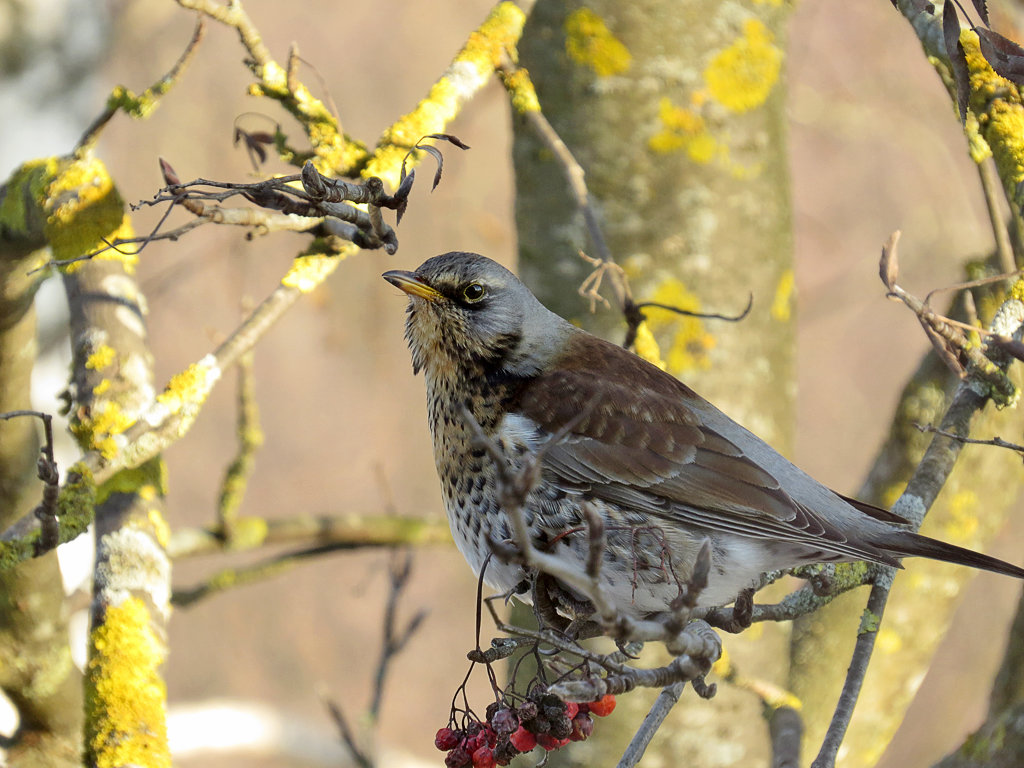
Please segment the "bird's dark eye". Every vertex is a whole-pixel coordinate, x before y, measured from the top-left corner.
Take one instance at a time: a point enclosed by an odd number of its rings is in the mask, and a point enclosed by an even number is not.
[[[467,285],[463,290],[463,298],[470,303],[475,303],[481,301],[485,296],[487,292],[483,285],[475,282]]]

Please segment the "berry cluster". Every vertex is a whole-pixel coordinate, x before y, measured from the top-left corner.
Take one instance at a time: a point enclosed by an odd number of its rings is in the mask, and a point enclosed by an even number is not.
[[[591,716],[608,716],[616,706],[615,698],[611,693],[594,702],[580,704],[565,701],[536,687],[517,708],[502,702],[495,702],[486,709],[486,722],[472,720],[465,727],[456,729],[445,727],[438,730],[435,739],[435,747],[448,753],[445,762],[447,768],[492,768],[496,765],[506,766],[519,754],[531,751],[538,745],[549,751],[560,748],[572,741],[583,741],[591,735],[594,724]]]

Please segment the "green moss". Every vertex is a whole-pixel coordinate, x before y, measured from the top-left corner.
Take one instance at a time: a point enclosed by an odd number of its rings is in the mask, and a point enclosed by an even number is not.
[[[158,457],[145,462],[136,468],[122,470],[116,473],[97,490],[96,504],[100,504],[107,500],[114,493],[132,494],[138,494],[148,499],[166,495],[167,491],[168,474],[166,466],[162,459]]]

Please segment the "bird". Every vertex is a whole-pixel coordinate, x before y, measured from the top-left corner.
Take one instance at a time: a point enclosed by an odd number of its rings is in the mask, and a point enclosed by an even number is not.
[[[703,548],[711,560],[694,607],[712,609],[733,603],[765,574],[809,564],[866,561],[900,568],[901,557],[920,556],[1023,578],[1024,569],[987,555],[917,534],[896,514],[831,491],[676,378],[624,348],[586,332],[547,309],[513,273],[489,258],[469,252],[450,252],[429,259],[414,271],[390,270],[381,276],[408,296],[405,334],[415,374],[424,373],[429,428],[444,504],[455,543],[471,567],[499,592],[524,592],[531,576],[515,558],[489,556],[514,540],[499,491],[502,458],[514,470],[537,456],[539,477],[520,504],[534,547],[584,568],[588,557],[587,508],[604,523],[599,582],[618,612],[635,617],[659,616],[677,608]]]

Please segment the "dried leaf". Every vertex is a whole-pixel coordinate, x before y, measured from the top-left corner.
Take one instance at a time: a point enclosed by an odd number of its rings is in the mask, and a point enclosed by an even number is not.
[[[887,290],[892,291],[895,287],[898,276],[899,267],[897,246],[900,235],[900,231],[896,229],[890,236],[886,243],[883,245],[879,268],[880,277]]]
[[[415,169],[412,169],[407,176],[403,178],[394,197],[400,201],[396,209],[396,224],[401,222],[407,208],[409,194],[413,185],[415,177]]]
[[[459,138],[451,134],[431,134],[422,138],[431,138],[446,141],[461,149],[466,150],[470,149],[470,146],[461,141]]]
[[[987,26],[990,25],[987,6],[987,0],[972,0],[975,8],[981,18],[982,22]]]
[[[943,8],[943,34],[946,51],[949,59],[956,88],[957,104],[961,122],[966,123],[970,87],[969,74],[965,53],[959,41],[960,27],[960,21],[952,0],[945,0]]]
[[[982,54],[997,74],[1018,85],[1024,85],[1024,48],[1013,41],[991,30],[979,27],[975,30],[979,36],[979,43]]]

